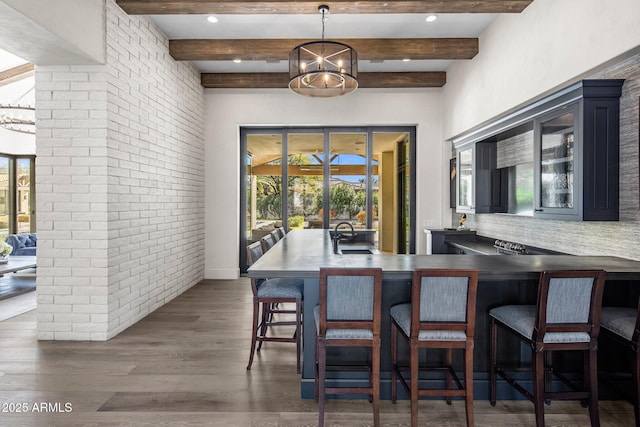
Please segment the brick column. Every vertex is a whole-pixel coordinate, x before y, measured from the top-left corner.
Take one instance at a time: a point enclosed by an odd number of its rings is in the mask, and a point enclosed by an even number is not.
[[[203,279],[204,272],[204,94],[197,70],[189,64],[175,62],[169,54],[167,38],[147,18],[127,15],[111,0],[107,0],[107,61],[106,65],[40,67],[36,68],[36,103],[37,123],[36,148],[36,183],[38,222],[38,339],[106,340],[117,334]]]

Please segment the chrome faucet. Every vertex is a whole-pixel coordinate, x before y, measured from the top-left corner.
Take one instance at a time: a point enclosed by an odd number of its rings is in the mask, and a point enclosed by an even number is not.
[[[333,248],[334,254],[339,254],[339,241],[354,241],[356,236],[353,226],[350,222],[343,221],[339,223],[335,226],[333,239]],[[349,234],[343,234],[339,232],[339,228],[343,225],[347,225],[350,229]]]

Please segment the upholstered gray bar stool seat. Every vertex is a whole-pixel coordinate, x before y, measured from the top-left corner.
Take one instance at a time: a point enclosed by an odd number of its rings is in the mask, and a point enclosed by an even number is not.
[[[272,278],[263,281],[258,287],[257,294],[259,298],[298,298],[302,299],[303,293],[303,287],[304,285],[303,280],[292,278]]]
[[[494,308],[490,311],[489,315],[504,325],[525,337],[532,338],[534,330],[537,310],[535,306],[511,305]],[[548,343],[554,343],[589,342],[590,338],[589,334],[585,332],[559,332],[555,333],[549,333],[545,334],[543,342]]]
[[[391,307],[390,311],[390,315],[394,322],[399,326],[406,336],[410,336],[412,306],[409,302],[405,304],[399,304]],[[467,339],[465,332],[461,331],[443,330],[421,330],[418,335],[418,340],[423,341],[445,340],[448,341],[464,341]]]
[[[509,305],[493,308],[489,313],[491,328],[490,404],[495,406],[498,375],[534,404],[536,427],[544,427],[544,403],[550,399],[581,399],[588,403],[591,427],[599,427],[597,368],[598,335],[600,328],[600,311],[605,274],[603,270],[575,271],[542,271],[538,284],[537,305]],[[523,387],[509,372],[505,365],[498,366],[498,329],[509,333],[529,346],[531,350],[532,370],[532,392]],[[551,355],[558,351],[580,351],[583,355],[583,386],[579,388],[553,367]],[[552,387],[551,375],[555,375],[569,390]],[[519,349],[515,348],[505,354],[517,354]]]
[[[328,339],[365,339],[369,340],[373,339],[373,331],[366,329],[351,329],[334,328],[330,329],[327,329],[325,336]],[[316,327],[316,333],[319,334],[320,332],[320,307],[316,306],[314,309],[314,319]]]
[[[603,307],[601,311],[601,327],[629,341],[633,339],[638,316],[638,310],[634,308],[618,307]]]
[[[300,373],[301,346],[303,299],[304,280],[294,278],[278,278],[260,279],[252,278],[251,283],[253,298],[253,310],[252,337],[250,358],[246,369],[251,370],[255,352],[260,352],[263,342],[287,342],[296,344],[297,372]],[[254,264],[263,254],[261,242],[255,242],[247,247],[247,258],[249,267]],[[296,326],[293,337],[269,335],[270,327],[290,325]],[[288,320],[282,319],[274,320],[274,315],[295,315],[295,320]],[[295,303],[295,310],[283,308],[285,303]]]
[[[640,300],[638,308],[614,307],[603,307],[601,311],[601,328],[613,334],[630,347],[634,354],[634,360],[632,364],[632,375],[634,383],[633,393],[634,393],[633,399],[636,427],[640,427]]]

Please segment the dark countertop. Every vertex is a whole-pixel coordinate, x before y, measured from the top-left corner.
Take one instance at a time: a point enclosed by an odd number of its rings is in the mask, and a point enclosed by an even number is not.
[[[490,243],[484,241],[468,240],[461,241],[451,240],[445,240],[445,243],[458,249],[465,251],[466,254],[485,255],[498,255],[496,248]]]
[[[545,255],[499,256],[473,255],[391,255],[385,254],[365,255],[361,254],[343,255],[334,254],[328,230],[317,229],[315,230],[294,230],[290,232],[256,262],[248,271],[248,276],[261,278],[282,277],[317,278],[320,267],[383,268],[385,279],[410,279],[413,268],[473,268],[479,270],[481,280],[494,279],[536,279],[541,271],[564,269],[603,269],[607,271],[607,280],[640,280],[640,262],[617,257],[603,256]]]

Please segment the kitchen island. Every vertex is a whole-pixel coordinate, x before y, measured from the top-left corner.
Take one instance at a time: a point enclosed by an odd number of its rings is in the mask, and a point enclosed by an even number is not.
[[[383,272],[383,302],[382,311],[381,388],[382,398],[390,398],[389,308],[393,305],[410,301],[410,282],[413,268],[471,269],[479,270],[474,362],[474,386],[476,399],[485,399],[488,394],[489,328],[488,311],[494,307],[507,304],[535,304],[537,281],[541,271],[567,269],[602,269],[607,271],[604,305],[634,305],[640,288],[640,262],[609,256],[535,255],[516,256],[442,255],[334,254],[329,230],[293,230],[273,247],[248,270],[249,277],[261,278],[282,277],[295,277],[304,279],[304,353],[301,392],[302,398],[314,398],[314,333],[313,308],[318,302],[318,275],[320,267],[357,268],[381,268]],[[604,355],[601,350],[599,366],[612,371],[628,371],[623,350]],[[522,361],[527,359],[529,351],[506,339],[498,352],[508,355],[515,353]],[[366,376],[359,372],[339,372],[333,379],[336,383],[365,381]],[[519,395],[499,382],[498,399],[517,399]],[[329,356],[345,361],[354,356],[363,356],[343,349]],[[556,361],[562,366],[575,366],[575,360],[564,360],[559,356]],[[425,375],[424,381],[440,381]],[[601,387],[601,398],[608,392]]]

